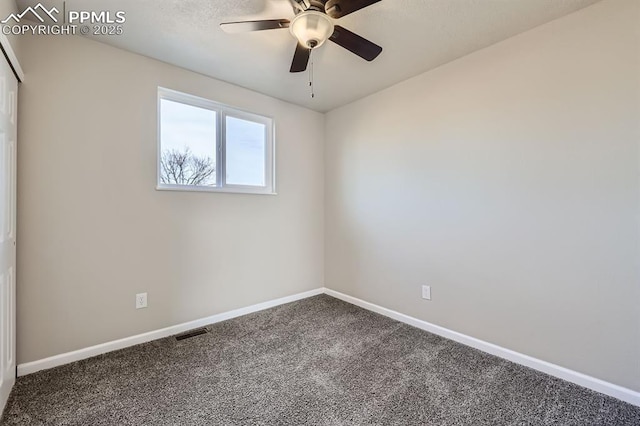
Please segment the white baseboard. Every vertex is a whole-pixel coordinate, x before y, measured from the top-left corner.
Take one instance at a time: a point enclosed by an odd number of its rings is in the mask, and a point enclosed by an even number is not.
[[[526,355],[481,340],[371,303],[327,288],[317,289],[273,300],[173,326],[109,342],[39,360],[18,365],[18,377],[36,372],[143,343],[181,333],[185,331],[234,318],[324,293],[331,296],[360,307],[410,325],[513,362],[613,397],[640,407],[640,392],[635,391]]]
[[[463,334],[374,304],[330,289],[324,289],[326,294],[357,306],[446,338],[513,362],[536,370],[618,399],[627,402],[636,406],[640,406],[640,392],[629,389],[538,359]]]
[[[22,376],[106,353],[177,334],[193,329],[220,322],[295,301],[324,293],[323,287],[313,290],[277,299],[238,309],[177,325],[105,343],[27,363],[19,364],[17,368],[17,375]]]

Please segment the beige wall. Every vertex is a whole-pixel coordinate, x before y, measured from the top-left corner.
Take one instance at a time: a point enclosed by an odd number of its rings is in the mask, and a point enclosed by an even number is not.
[[[640,1],[618,0],[603,2],[473,54],[328,114],[325,157],[326,249],[326,286],[406,314],[621,385],[640,391],[639,157],[640,125]],[[432,302],[420,299],[420,285],[432,285]]]
[[[20,87],[18,270],[18,363],[23,363],[323,286],[323,166],[324,115],[80,37],[24,37],[22,62],[27,81]],[[156,191],[156,99],[158,86],[177,89],[275,118],[277,136],[277,196]],[[134,310],[135,293],[148,291],[149,309]]]

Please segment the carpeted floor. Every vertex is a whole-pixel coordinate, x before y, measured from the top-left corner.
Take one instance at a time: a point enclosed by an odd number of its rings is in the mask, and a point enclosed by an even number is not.
[[[19,378],[8,403],[1,425],[423,425],[640,425],[640,408],[528,369],[364,310],[325,295],[321,295],[211,326],[211,333],[181,341],[167,338]]]

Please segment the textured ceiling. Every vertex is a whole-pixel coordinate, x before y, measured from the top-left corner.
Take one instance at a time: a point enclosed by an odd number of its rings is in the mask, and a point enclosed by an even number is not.
[[[227,21],[294,17],[293,8],[287,0],[66,0],[67,10],[124,10],[127,14],[124,35],[96,37],[99,41],[147,56],[319,111],[328,111],[482,48],[592,4],[599,0],[385,0],[336,21],[341,25],[382,46],[385,51],[370,64],[329,41],[314,53],[315,99],[310,99],[307,73],[292,74],[288,72],[295,47],[295,40],[286,29],[239,34],[226,34],[219,27],[219,23]],[[62,0],[41,0],[46,7],[57,6],[62,10]],[[17,0],[19,10],[38,2],[33,0]]]

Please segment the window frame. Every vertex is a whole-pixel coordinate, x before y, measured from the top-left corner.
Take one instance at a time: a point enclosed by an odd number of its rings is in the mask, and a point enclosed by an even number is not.
[[[275,127],[273,118],[253,113],[204,98],[162,87],[158,87],[157,108],[157,161],[156,190],[198,192],[210,192],[273,195],[277,195],[275,185]],[[216,113],[216,186],[167,184],[161,183],[162,130],[162,99],[212,111]],[[258,186],[230,184],[226,183],[226,116],[265,125],[265,186]]]

